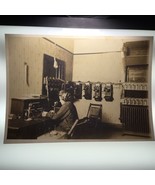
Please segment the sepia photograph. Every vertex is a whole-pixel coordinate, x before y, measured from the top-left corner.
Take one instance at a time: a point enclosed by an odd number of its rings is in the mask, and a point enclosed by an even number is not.
[[[151,69],[152,63],[153,37],[131,36],[75,36],[35,35],[13,34],[5,34],[5,41],[7,72],[7,99],[6,122],[4,143],[47,142],[94,141],[147,141],[154,140],[151,105]]]

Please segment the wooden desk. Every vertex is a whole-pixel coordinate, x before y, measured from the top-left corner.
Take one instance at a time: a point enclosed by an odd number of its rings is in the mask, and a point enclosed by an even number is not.
[[[37,139],[37,137],[54,129],[55,122],[49,118],[36,118],[36,119],[29,121],[28,121],[21,119],[8,120],[8,126],[7,139]]]

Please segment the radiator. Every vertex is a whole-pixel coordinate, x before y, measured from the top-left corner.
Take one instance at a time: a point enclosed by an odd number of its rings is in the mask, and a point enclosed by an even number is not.
[[[121,105],[120,118],[121,121],[125,132],[126,131],[127,131],[136,133],[149,134],[150,131],[149,126],[149,118],[148,107],[146,106],[137,106]]]

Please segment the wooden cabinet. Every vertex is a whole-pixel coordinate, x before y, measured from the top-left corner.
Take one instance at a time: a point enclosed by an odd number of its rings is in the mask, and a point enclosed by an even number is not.
[[[148,93],[149,88],[148,79],[149,71],[148,73],[149,67],[149,55],[150,43],[149,39],[144,41],[128,42],[124,43],[123,49],[124,53],[124,57],[125,69],[126,72],[125,77],[125,82],[123,85],[123,94],[120,110],[120,118],[123,125],[124,130],[127,134],[127,132],[135,134],[145,134],[149,135],[150,131],[149,112],[149,105],[148,101],[149,95],[149,91]]]
[[[138,60],[138,57],[143,58],[144,56],[144,60],[149,54],[150,45],[149,40],[144,40],[146,41],[142,41],[128,42],[124,43],[123,48],[124,55],[126,60],[128,61],[128,59],[137,58],[137,62],[139,63],[142,61]],[[144,62],[145,63],[147,63],[146,59]],[[134,62],[133,60],[132,62]],[[143,64],[142,62],[141,64]],[[128,66],[128,63],[127,64]]]
[[[23,97],[25,98],[12,98],[11,103],[11,112],[9,113],[13,114],[17,115],[16,116],[20,118],[24,118],[25,114],[25,113],[28,109],[29,104],[32,103],[36,103],[37,105],[36,112],[38,108],[38,113],[40,108],[40,112],[41,111],[42,111],[41,109],[45,109],[47,106],[47,99],[45,98],[27,98]]]

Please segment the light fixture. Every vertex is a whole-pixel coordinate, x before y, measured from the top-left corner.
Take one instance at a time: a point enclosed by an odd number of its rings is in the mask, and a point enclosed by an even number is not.
[[[56,42],[55,45],[55,49],[54,62],[53,66],[56,70],[58,68],[58,64],[56,60]]]
[[[55,57],[54,58],[54,64],[53,66],[56,70],[58,68],[58,64]]]

